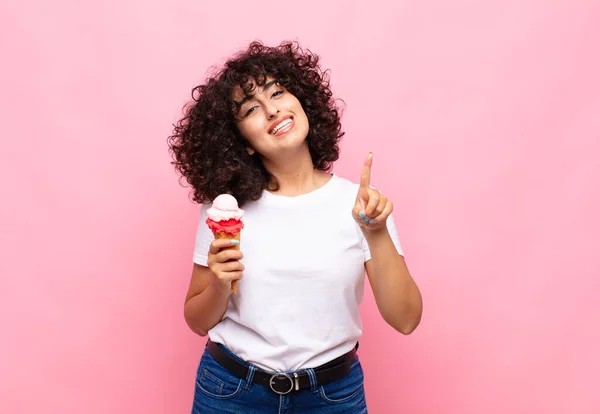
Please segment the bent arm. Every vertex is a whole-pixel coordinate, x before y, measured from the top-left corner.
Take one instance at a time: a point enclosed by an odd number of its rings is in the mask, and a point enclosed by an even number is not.
[[[399,254],[393,242],[388,230],[384,228],[380,231],[374,232],[365,232],[365,237],[371,253],[371,259],[364,264],[373,291],[377,306],[384,320],[397,331],[407,335],[414,331],[420,322],[422,313],[422,299],[421,294],[407,267],[403,256]]]
[[[231,292],[228,292],[218,287],[216,278],[208,267],[194,264],[189,288],[186,296],[184,308],[184,315],[186,322],[192,331],[202,336],[206,336],[209,330],[211,329],[221,321],[226,311]]]

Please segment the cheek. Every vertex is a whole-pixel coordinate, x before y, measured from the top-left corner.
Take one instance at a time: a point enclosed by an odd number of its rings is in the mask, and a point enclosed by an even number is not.
[[[256,125],[251,122],[246,122],[237,126],[242,136],[253,145],[259,140],[262,133],[261,125]]]
[[[298,105],[298,109],[296,113],[298,113],[301,117],[303,121],[304,124],[305,122],[308,126],[308,119],[306,113],[303,108],[299,103]]]
[[[302,122],[304,129],[306,129],[308,130],[310,126],[309,123],[308,119],[305,113],[303,111],[302,113]]]
[[[239,133],[244,137],[247,138],[248,134],[248,128],[244,125],[237,125]]]

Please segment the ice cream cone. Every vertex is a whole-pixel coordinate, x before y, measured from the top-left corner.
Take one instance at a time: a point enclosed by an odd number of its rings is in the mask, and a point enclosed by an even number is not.
[[[241,241],[240,240],[241,233],[232,234],[223,232],[213,232],[215,239],[225,239]],[[228,247],[222,248],[222,250],[240,250],[240,244],[236,244]],[[232,281],[232,288],[233,294],[237,294],[237,280]]]
[[[241,230],[245,227],[241,219],[243,215],[243,210],[239,209],[237,201],[234,197],[228,194],[222,194],[215,199],[211,208],[207,211],[208,217],[206,221],[209,227],[213,232],[215,239],[227,239],[240,241],[240,236]],[[223,250],[240,250],[240,243],[223,248]],[[231,283],[233,294],[237,294],[237,279]]]

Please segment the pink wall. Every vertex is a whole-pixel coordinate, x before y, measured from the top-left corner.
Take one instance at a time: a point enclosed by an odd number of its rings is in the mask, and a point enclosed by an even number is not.
[[[597,257],[600,202],[600,1],[397,1],[375,2],[323,1],[239,3],[222,8],[215,2],[177,0],[86,2],[61,0],[0,4],[2,70],[0,163],[4,200],[0,208],[2,227],[0,242],[0,413],[90,414],[121,413],[189,413],[193,389],[193,377],[203,340],[189,332],[182,318],[182,301],[188,281],[198,208],[189,202],[169,163],[165,140],[192,86],[203,78],[207,67],[258,37],[270,43],[295,38],[322,55],[324,65],[332,70],[334,90],[348,105],[344,120],[347,134],[336,173],[357,180],[365,152],[374,150],[373,184],[391,196],[409,265],[423,292],[426,307],[421,327],[408,338],[394,333],[379,317],[370,295],[363,308],[365,331],[361,354],[367,373],[366,387],[372,413],[503,413],[585,414],[598,412],[600,261]]]

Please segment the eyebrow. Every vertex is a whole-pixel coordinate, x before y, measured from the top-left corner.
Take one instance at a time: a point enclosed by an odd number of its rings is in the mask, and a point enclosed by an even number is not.
[[[268,90],[269,88],[278,82],[279,81],[275,79],[266,83],[263,88],[264,91]],[[238,104],[239,107],[244,106],[242,105],[252,99],[254,95],[250,95],[252,96],[245,96]]]

